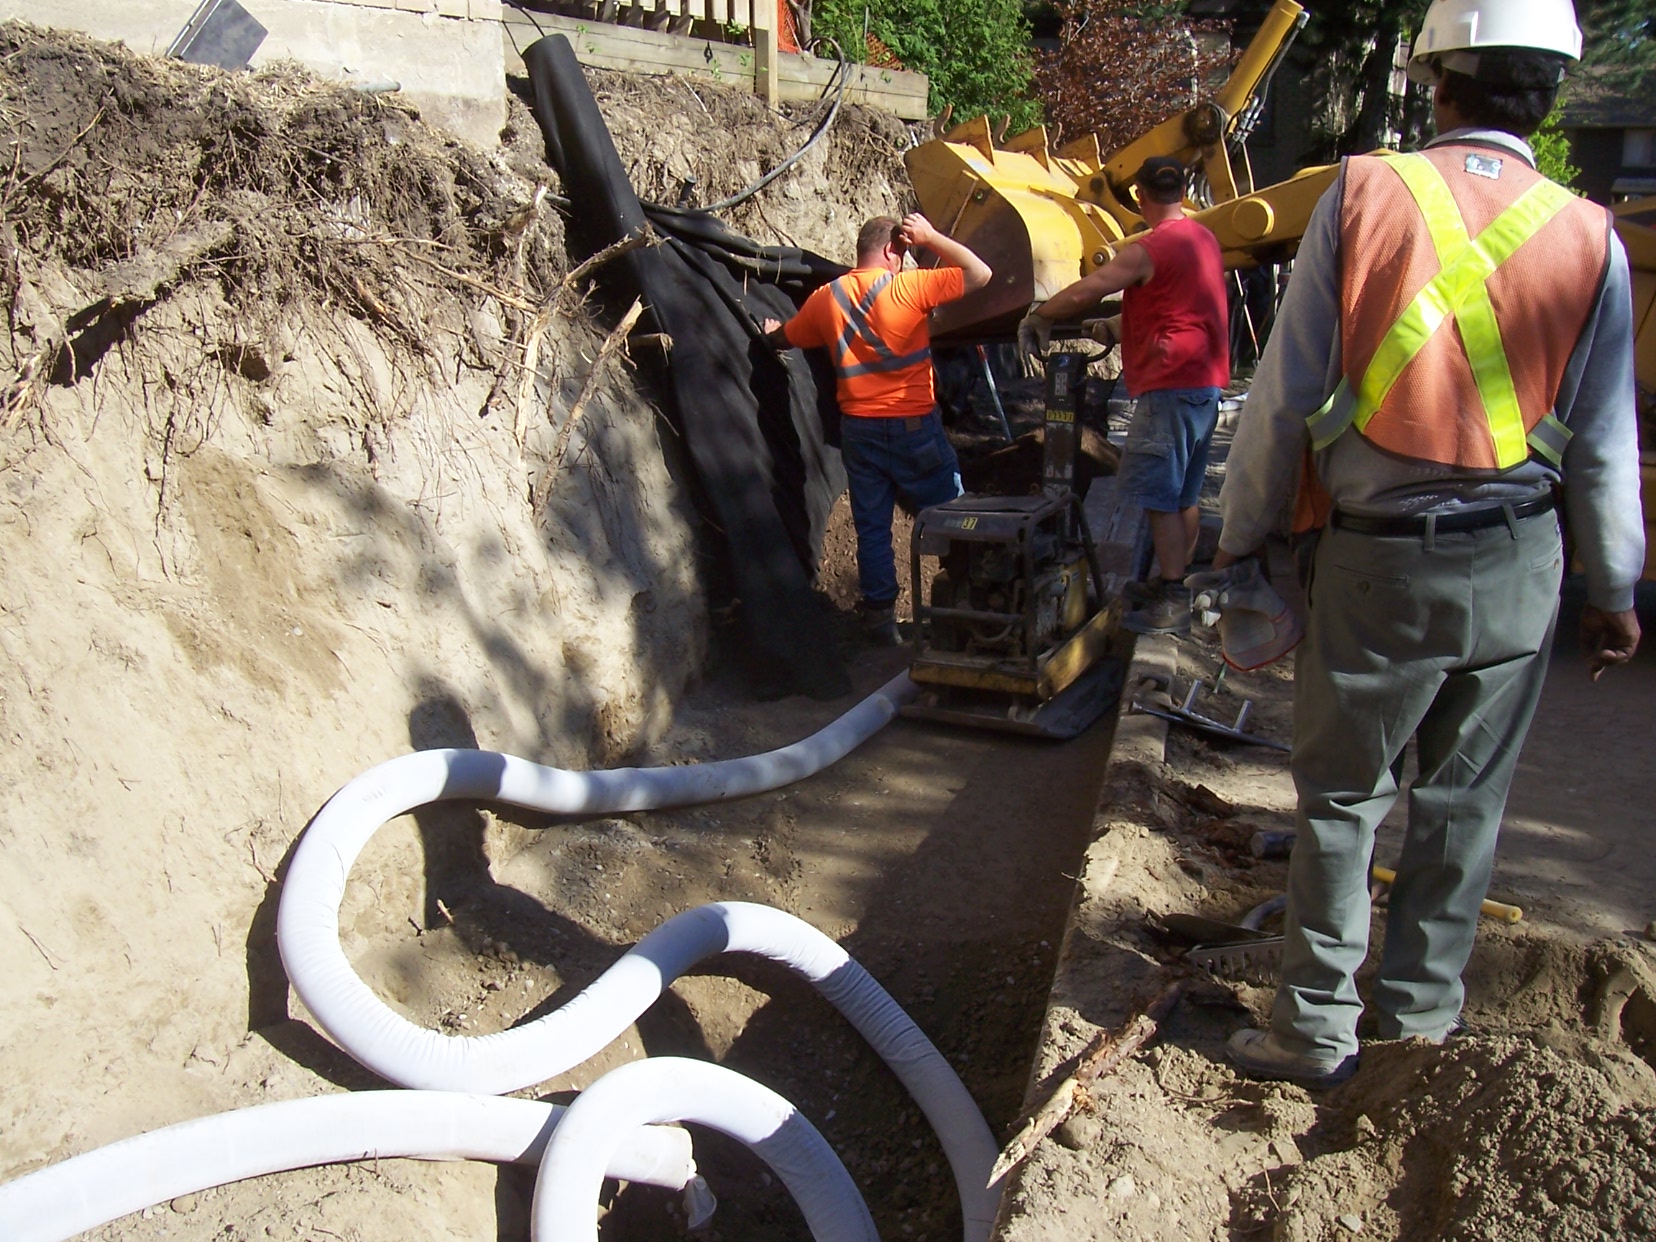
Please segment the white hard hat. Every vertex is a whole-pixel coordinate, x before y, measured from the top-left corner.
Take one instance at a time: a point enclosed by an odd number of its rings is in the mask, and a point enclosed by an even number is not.
[[[1408,66],[1409,79],[1422,83],[1434,83],[1439,66],[1476,77],[1480,50],[1513,49],[1550,52],[1572,61],[1581,58],[1582,38],[1571,0],[1433,0],[1413,46]]]

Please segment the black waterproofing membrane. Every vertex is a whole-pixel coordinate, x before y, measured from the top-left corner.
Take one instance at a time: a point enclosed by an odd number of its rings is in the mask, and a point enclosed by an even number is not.
[[[598,298],[614,320],[639,296],[646,310],[637,331],[666,333],[673,343],[663,359],[638,350],[640,371],[656,392],[680,444],[697,510],[718,535],[720,570],[738,603],[742,652],[751,689],[763,699],[797,693],[828,699],[850,692],[850,681],[810,578],[831,505],[845,485],[838,451],[831,365],[821,351],[776,353],[762,340],[759,324],[765,317],[787,320],[809,291],[847,269],[797,248],[760,247],[707,214],[643,205],[635,194],[571,46],[561,35],[535,41],[523,54],[548,155],[572,204],[566,231],[572,260],[579,261],[651,223],[666,239],[663,244],[635,249],[601,266],[595,274]]]

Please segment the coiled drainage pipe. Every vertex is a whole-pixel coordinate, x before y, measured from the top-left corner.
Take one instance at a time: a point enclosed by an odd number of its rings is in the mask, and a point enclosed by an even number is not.
[[[391,1081],[413,1088],[501,1093],[540,1083],[594,1056],[630,1026],[675,978],[703,959],[727,951],[751,952],[774,960],[807,978],[863,1034],[909,1090],[939,1136],[961,1197],[966,1242],[981,1242],[991,1230],[998,1195],[987,1183],[998,1149],[979,1109],[949,1064],[883,988],[832,939],[787,913],[748,903],[717,903],[683,913],[654,930],[577,997],[532,1023],[486,1036],[456,1037],[415,1025],[393,1011],[355,974],[340,946],[338,917],[351,866],[375,831],[389,819],[430,802],[465,798],[505,803],[544,812],[593,814],[695,804],[779,788],[823,769],[881,729],[916,692],[903,673],[815,735],[762,755],[695,766],[570,772],[491,752],[454,750],[420,752],[383,763],[344,786],[319,812],[296,849],[283,888],[276,929],[284,965],[298,995],[323,1029],[355,1058]]]
[[[843,1163],[817,1129],[783,1097],[742,1075],[711,1063],[665,1056],[633,1062],[609,1072],[579,1095],[546,1148],[532,1206],[532,1233],[537,1242],[598,1242],[596,1205],[613,1148],[649,1122],[690,1121],[708,1125],[744,1143],[772,1169],[795,1198],[816,1242],[880,1242],[870,1213]]]
[[[371,1091],[271,1103],[188,1121],[98,1148],[0,1186],[0,1234],[9,1242],[58,1242],[122,1216],[186,1194],[274,1172],[363,1159],[405,1157],[425,1159],[536,1163],[567,1109],[530,1100],[445,1092]],[[676,1189],[684,1188],[695,1174],[689,1133],[669,1127],[646,1127],[615,1134],[605,1149],[606,1175]]]
[[[592,814],[688,805],[777,789],[829,766],[884,726],[916,691],[904,673],[809,739],[761,755],[697,766],[572,773],[489,752],[454,750],[417,753],[380,765],[344,786],[316,816],[293,855],[278,912],[278,943],[292,984],[319,1024],[355,1057],[394,1082],[428,1091],[360,1093],[266,1105],[188,1122],[96,1150],[0,1187],[0,1222],[9,1240],[52,1242],[168,1198],[268,1172],[369,1156],[529,1160],[561,1114],[551,1105],[492,1097],[554,1076],[597,1052],[634,1020],[678,974],[705,957],[731,949],[763,954],[803,974],[854,1024],[904,1083],[938,1133],[962,1198],[965,1242],[985,1242],[992,1226],[997,1194],[986,1185],[998,1149],[980,1112],[946,1060],[876,981],[827,936],[781,911],[744,903],[720,903],[687,912],[660,926],[570,1003],[528,1026],[484,1037],[454,1038],[413,1026],[382,1004],[353,972],[339,945],[338,913],[351,865],[379,826],[414,807],[452,799],[491,800],[547,812]],[[793,1169],[796,1154],[806,1161],[789,1184],[823,1242],[874,1238],[866,1207],[836,1155],[813,1150],[809,1122],[780,1122],[778,1109],[797,1118],[792,1106],[756,1084],[732,1089],[729,1070],[710,1078],[696,1071],[701,1097],[648,1108],[721,1127]],[[678,1187],[696,1179],[683,1132],[640,1129],[606,1163],[610,1176]],[[630,1067],[615,1092],[656,1072]]]

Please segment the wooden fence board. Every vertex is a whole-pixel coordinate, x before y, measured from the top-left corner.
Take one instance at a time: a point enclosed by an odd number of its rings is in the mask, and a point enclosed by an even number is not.
[[[502,23],[507,74],[520,75],[526,72],[519,52],[542,34],[560,33],[568,37],[579,61],[590,66],[647,75],[670,73],[746,87],[765,95],[759,74],[766,49],[589,20],[507,8]],[[924,74],[852,65],[846,100],[881,107],[908,121],[926,118],[929,81]],[[822,98],[830,88],[838,63],[800,54],[779,52],[774,56],[776,101],[801,102]],[[689,10],[706,0],[676,0]]]

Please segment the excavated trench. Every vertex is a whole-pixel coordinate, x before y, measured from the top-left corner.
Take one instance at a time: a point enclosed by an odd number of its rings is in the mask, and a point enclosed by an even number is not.
[[[377,904],[370,859],[358,863],[341,920],[359,940],[353,955],[366,980],[422,1025],[475,1035],[533,1019],[564,1003],[667,915],[713,899],[756,901],[787,908],[836,939],[890,991],[957,1069],[998,1136],[1019,1110],[1108,749],[1109,721],[1062,745],[899,720],[834,767],[789,789],[733,803],[554,825],[517,814],[437,807],[419,813],[417,829],[428,846],[427,894],[437,930],[420,933]],[[929,1126],[895,1079],[843,1019],[802,982],[769,963],[732,956],[716,959],[684,978],[623,1037],[595,1059],[536,1089],[537,1097],[565,1101],[615,1065],[642,1055],[710,1058],[764,1083],[796,1104],[823,1132],[862,1187],[882,1237],[945,1240],[959,1235],[960,1215],[948,1166]],[[709,758],[762,750],[809,733],[847,706],[794,700],[760,706],[717,682],[695,692],[654,760]],[[715,1133],[696,1130],[697,1159],[721,1202],[707,1238],[805,1239],[810,1235],[786,1191],[751,1153]],[[684,1226],[676,1194],[630,1185],[608,1200],[602,1236],[619,1241],[675,1236]],[[501,1237],[521,1236],[533,1190],[534,1170],[505,1168],[497,1186]],[[858,696],[902,667],[902,652],[867,652],[852,658]],[[337,1056],[321,1072],[349,1079],[363,1074]]]
[[[136,1133],[254,1103],[386,1085],[327,1041],[289,990],[273,934],[285,869],[303,824],[345,779],[407,748],[484,746],[572,767],[683,763],[748,754],[813,733],[899,669],[902,654],[867,652],[833,590],[821,604],[855,681],[840,700],[754,703],[734,664],[682,698],[707,638],[687,504],[659,462],[658,427],[624,366],[596,373],[602,330],[563,292],[563,218],[535,207],[547,175],[534,125],[516,104],[498,153],[451,148],[393,100],[367,99],[283,73],[223,78],[20,27],[7,27],[0,102],[30,179],[9,223],[5,272],[25,305],[4,360],[16,376],[0,435],[6,562],[0,714],[12,743],[0,768],[7,867],[0,890],[18,928],[0,1042],[15,1078],[0,1119],[0,1161],[8,1179]],[[425,808],[378,832],[356,866],[339,917],[344,949],[378,995],[422,1025],[456,1033],[500,1030],[557,1008],[667,916],[721,898],[781,906],[841,942],[930,1034],[999,1131],[1019,1108],[1108,743],[1105,728],[1062,747],[899,722],[829,771],[784,792],[680,812],[562,823],[466,805]],[[819,1125],[868,1195],[882,1236],[945,1238],[960,1232],[953,1182],[928,1126],[889,1073],[815,993],[763,964],[721,959],[684,979],[602,1056],[534,1090],[565,1100],[622,1060],[679,1052],[722,1061],[785,1094]],[[532,1171],[385,1161],[270,1176],[187,1195],[92,1231],[91,1238],[526,1236]],[[639,185],[713,165],[737,188],[804,139],[815,115],[773,116],[747,98],[594,76],[601,105]],[[900,208],[902,125],[850,107],[785,192],[731,220],[754,235],[844,252],[863,213]],[[803,1238],[798,1209],[748,1153],[702,1134],[699,1155],[722,1201],[713,1237]],[[135,311],[89,375],[41,367],[65,348],[63,325],[109,300]],[[673,1198],[630,1188],[608,1204],[607,1237],[672,1237]],[[553,437],[591,395],[566,462]],[[546,336],[519,308],[552,299]],[[445,261],[419,259],[440,234]],[[539,381],[517,377],[534,353]],[[117,262],[136,246],[149,266]]]

